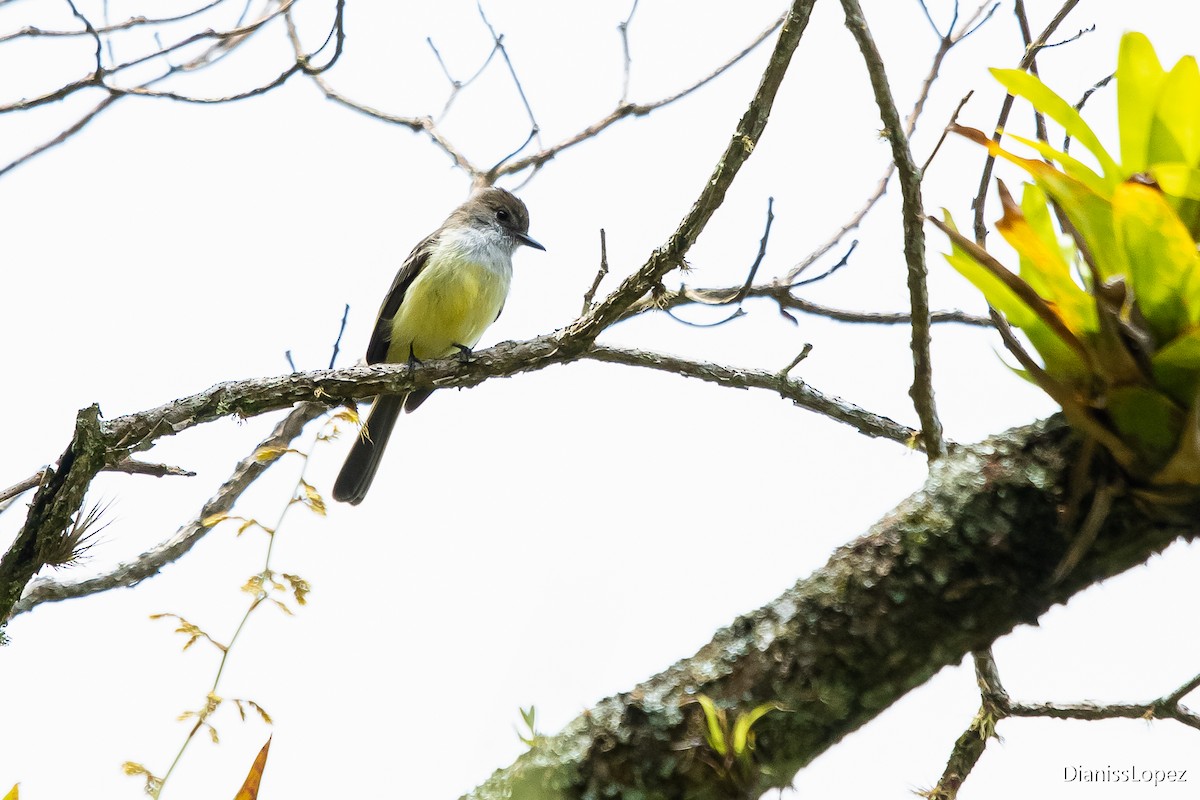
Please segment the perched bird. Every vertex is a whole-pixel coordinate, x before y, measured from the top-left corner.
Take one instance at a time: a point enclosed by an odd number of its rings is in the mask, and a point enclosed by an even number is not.
[[[465,358],[502,311],[511,283],[513,253],[522,244],[541,250],[546,249],[528,235],[529,217],[525,203],[504,189],[490,187],[478,191],[451,213],[442,225],[415,247],[397,274],[379,312],[366,355],[366,363],[412,363],[459,354]],[[333,498],[356,505],[364,499],[373,479],[388,440],[401,409],[412,412],[434,391],[424,388],[401,395],[382,395],[376,398],[364,430],[354,444],[334,484]]]

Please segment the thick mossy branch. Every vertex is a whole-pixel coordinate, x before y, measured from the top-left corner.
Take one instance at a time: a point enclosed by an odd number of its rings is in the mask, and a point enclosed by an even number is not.
[[[72,518],[82,505],[84,496],[93,478],[107,463],[108,451],[101,429],[99,407],[94,405],[78,412],[73,439],[59,460],[58,467],[42,482],[31,503],[26,522],[16,539],[0,561],[0,621],[4,620],[25,586],[46,562],[45,554],[53,549],[54,542],[70,526]]]
[[[709,798],[758,796],[769,787],[788,785],[797,770],[939,671],[1023,623],[1033,623],[1051,607],[1093,583],[1137,565],[1178,537],[1191,538],[1197,532],[1152,521],[1124,498],[1115,505],[1091,550],[1060,583],[1050,579],[1071,541],[1058,522],[1074,446],[1066,426],[1057,417],[956,451],[933,466],[925,487],[888,514],[863,537],[835,552],[827,564],[770,604],[735,621],[696,654],[628,692],[605,700],[469,795],[473,799],[567,797]],[[769,714],[756,725],[759,774],[753,786],[732,786],[717,780],[701,730],[702,716],[693,699],[702,692],[736,714],[773,700],[792,712]]]

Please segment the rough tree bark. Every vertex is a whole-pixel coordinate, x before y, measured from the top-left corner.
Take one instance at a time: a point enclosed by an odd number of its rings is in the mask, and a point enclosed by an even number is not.
[[[1176,539],[1194,537],[1198,529],[1157,522],[1125,498],[1113,507],[1094,546],[1073,571],[1055,585],[1050,578],[1069,547],[1072,533],[1059,523],[1077,443],[1058,417],[955,450],[933,466],[925,486],[889,513],[861,538],[837,550],[825,566],[764,607],[735,620],[700,651],[625,693],[606,699],[468,795],[473,800],[564,797],[687,798],[758,797],[769,788],[788,785],[796,771],[942,669],[1023,624],[1035,624],[1044,612],[1086,587],[1141,563]],[[765,702],[778,702],[791,711],[766,715],[757,725],[756,773],[752,781],[735,784],[720,779],[709,762],[715,758],[703,740],[704,717],[693,699],[702,692],[735,715]],[[754,564],[729,562],[732,569],[752,569]]]

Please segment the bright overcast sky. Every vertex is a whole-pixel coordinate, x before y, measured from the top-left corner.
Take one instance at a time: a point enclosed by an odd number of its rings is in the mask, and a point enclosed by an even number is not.
[[[519,707],[537,705],[539,729],[551,734],[586,708],[690,655],[733,617],[770,601],[921,485],[925,458],[758,392],[733,391],[664,374],[585,362],[439,394],[400,423],[371,495],[360,507],[332,506],[324,519],[295,508],[278,536],[271,565],[311,583],[310,603],[290,618],[267,607],[255,613],[231,655],[218,694],[257,701],[275,718],[273,729],[224,707],[214,719],[222,744],[192,743],[163,798],[233,797],[261,743],[274,734],[262,797],[458,797],[520,754]],[[408,250],[465,197],[469,183],[427,139],[328,103],[299,77],[268,96],[215,108],[136,98],[114,105],[75,139],[0,178],[5,273],[0,322],[6,376],[0,415],[7,423],[0,486],[17,482],[62,453],[78,409],[97,402],[107,418],[148,408],[222,381],[287,373],[286,350],[302,371],[326,366],[345,303],[352,307],[340,366],[363,354],[379,301]],[[24,798],[140,797],[140,783],[119,770],[127,759],[164,773],[189,728],[175,716],[203,704],[220,655],[203,641],[181,654],[184,639],[151,613],[177,613],[227,642],[250,598],[238,588],[263,566],[266,536],[219,526],[187,556],[138,588],[38,608],[12,621],[1,657],[5,724],[0,727],[0,796],[18,780]],[[479,346],[546,333],[573,320],[599,263],[598,229],[607,229],[610,289],[669,235],[702,186],[752,94],[770,45],[694,95],[560,155],[520,191],[546,253],[521,250],[508,306]],[[890,158],[860,59],[835,2],[819,2],[760,144],[689,258],[692,287],[740,284],[757,250],[769,196],[777,218],[760,278],[782,274],[842,226],[872,189]],[[1164,694],[1200,670],[1200,648],[1187,612],[1197,603],[1196,548],[1179,546],[1000,640],[995,652],[1009,691],[1020,700],[1139,702]],[[619,326],[604,340],[738,366],[781,369],[809,342],[813,352],[794,372],[819,389],[911,425],[907,330],[839,324],[803,315],[793,326],[767,302],[747,303],[748,316],[716,329],[692,328],[658,315]],[[1174,723],[1006,721],[962,793],[964,800],[1019,797],[1140,797],[1148,788],[1063,784],[1063,767],[1121,765],[1196,771],[1192,784],[1159,786],[1156,797],[1193,797],[1200,773],[1196,733]],[[547,144],[569,136],[610,112],[621,92],[620,23],[629,2],[542,2],[485,4],[507,46]],[[424,39],[431,37],[457,78],[471,74],[491,44],[471,1],[348,4],[346,55],[328,79],[353,98],[398,115],[438,114],[449,87]],[[969,664],[944,671],[798,775],[798,797],[903,797],[938,780],[952,745],[979,707]],[[133,557],[189,520],[279,416],[206,425],[163,442],[144,457],[197,471],[194,479],[101,475],[90,498],[109,503],[108,527],[75,578]],[[691,83],[749,43],[785,6],[778,0],[727,4],[642,0],[630,29],[632,101],[651,102]],[[965,443],[1051,413],[1051,404],[1002,365],[992,333],[948,325],[934,331],[935,383],[948,437]],[[1095,30],[1040,57],[1043,78],[1072,100],[1111,70],[1123,31],[1146,31],[1167,63],[1196,48],[1200,13],[1191,2],[1081,3],[1060,31]],[[1022,53],[1009,1],[945,62],[912,146],[922,162],[961,96],[977,90],[959,120],[990,129],[1001,98],[985,67],[1015,65]],[[804,296],[846,309],[901,310],[907,304],[895,187],[860,231],[851,264]],[[499,59],[446,114],[444,134],[477,163],[489,165],[520,145],[530,125]],[[910,107],[938,43],[915,1],[865,2],[901,108]],[[0,45],[0,104],[41,92],[90,69],[90,41],[33,40]],[[983,157],[972,144],[951,139],[929,169],[924,203],[966,218]],[[289,55],[277,28],[181,90],[219,94],[276,72]],[[89,102],[79,99],[0,119],[0,162],[50,138]],[[273,525],[301,465],[291,456],[249,492],[235,512]],[[929,232],[933,307],[981,311],[983,302],[937,255],[946,243]],[[3,0],[0,31],[76,25],[61,1]],[[327,494],[347,446],[346,439],[317,447],[308,480]],[[1112,89],[1096,94],[1087,110],[1101,136],[1113,143]],[[328,2],[299,0],[306,40],[318,44]],[[0,518],[0,543],[15,534],[25,499]],[[1060,4],[1031,0],[1029,11],[1038,30]],[[113,21],[152,9],[110,0]],[[944,25],[952,4],[930,0],[932,14]],[[118,60],[136,51],[136,39],[116,40]],[[309,448],[316,425],[295,446]]]

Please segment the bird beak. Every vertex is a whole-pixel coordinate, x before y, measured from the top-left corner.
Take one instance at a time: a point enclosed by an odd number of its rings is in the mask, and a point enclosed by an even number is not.
[[[533,248],[544,251],[547,249],[544,246],[526,234],[517,232],[513,234],[517,240],[522,243]]]

